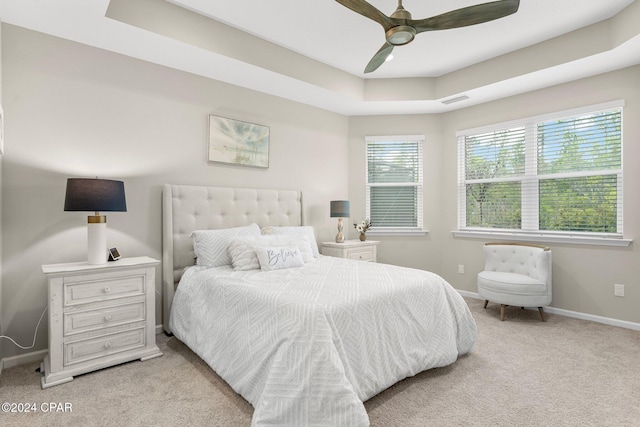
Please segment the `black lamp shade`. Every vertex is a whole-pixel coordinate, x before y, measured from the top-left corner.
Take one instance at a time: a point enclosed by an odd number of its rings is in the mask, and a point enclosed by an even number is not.
[[[330,217],[347,218],[350,216],[350,205],[349,201],[343,200],[336,201],[330,201]]]
[[[101,179],[69,178],[67,181],[64,211],[126,212],[126,203],[124,185],[123,181]]]

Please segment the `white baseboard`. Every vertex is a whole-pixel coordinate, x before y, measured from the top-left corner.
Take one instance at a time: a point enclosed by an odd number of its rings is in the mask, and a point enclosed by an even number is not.
[[[477,293],[467,291],[456,289],[456,290],[461,296],[476,299],[481,299]]]
[[[549,313],[556,314],[568,317],[591,321],[618,327],[635,330],[640,330],[640,323],[636,323],[627,321],[578,312],[557,308],[550,306],[544,307],[544,311]],[[457,290],[462,296],[477,299],[482,299],[477,293],[461,290]]]
[[[158,325],[156,325],[155,330],[156,335],[164,332],[164,329],[162,324]]]
[[[37,351],[14,356],[4,358],[0,361],[0,365],[4,368],[9,368],[20,365],[36,361],[41,361],[45,358],[43,357],[48,353],[48,349]]]

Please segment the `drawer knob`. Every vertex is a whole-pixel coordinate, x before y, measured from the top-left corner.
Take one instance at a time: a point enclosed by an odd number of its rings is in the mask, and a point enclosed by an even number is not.
[[[104,293],[109,293],[110,291],[110,287],[105,287],[104,289]]]
[[[111,346],[112,346],[110,342],[106,342],[104,345],[104,348],[107,349],[111,348]]]
[[[105,321],[110,321],[112,317],[112,316],[108,314],[109,315],[105,315],[104,318]]]

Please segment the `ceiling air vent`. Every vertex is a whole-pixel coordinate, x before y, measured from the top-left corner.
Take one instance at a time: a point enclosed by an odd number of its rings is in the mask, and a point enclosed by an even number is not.
[[[447,105],[465,100],[470,99],[467,95],[463,95],[458,97],[448,99],[441,101],[443,104]]]

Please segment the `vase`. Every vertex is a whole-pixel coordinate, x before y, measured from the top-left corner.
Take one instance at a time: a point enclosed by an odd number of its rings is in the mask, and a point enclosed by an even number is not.
[[[362,232],[361,232],[359,236],[360,241],[365,241],[366,239],[366,233]]]

